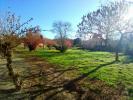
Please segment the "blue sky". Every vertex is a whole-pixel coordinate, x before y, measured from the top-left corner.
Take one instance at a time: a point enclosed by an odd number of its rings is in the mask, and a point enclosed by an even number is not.
[[[43,29],[52,29],[52,23],[56,21],[62,21],[69,22],[72,24],[73,32],[71,32],[71,37],[73,37],[75,36],[75,32],[77,29],[77,24],[81,21],[81,17],[91,11],[95,10],[100,6],[101,0],[0,0],[0,13],[3,13],[9,9],[13,12],[17,13],[15,14],[21,16],[22,21],[27,20],[32,17],[34,19],[30,24],[34,25],[32,26],[38,25]],[[42,32],[43,34],[44,35],[49,38],[54,38],[55,35],[53,33],[47,32]],[[104,0],[102,0],[103,3]]]

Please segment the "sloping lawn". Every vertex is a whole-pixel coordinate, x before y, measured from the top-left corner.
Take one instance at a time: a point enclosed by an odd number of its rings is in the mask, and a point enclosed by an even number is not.
[[[105,52],[95,52],[79,50],[75,49],[71,49],[69,50],[65,53],[59,53],[58,51],[54,50],[47,50],[39,49],[35,51],[29,54],[31,55],[35,55],[46,59],[51,63],[56,65],[61,68],[75,67],[80,69],[80,74],[85,73],[87,73],[93,70],[95,70],[90,74],[87,76],[91,78],[96,78],[105,81],[107,84],[112,85],[114,86],[120,82],[121,82],[128,88],[129,92],[129,93],[133,94],[133,61],[132,57],[125,56],[122,54],[120,54],[120,62],[114,62],[114,59],[115,57],[113,53]]]

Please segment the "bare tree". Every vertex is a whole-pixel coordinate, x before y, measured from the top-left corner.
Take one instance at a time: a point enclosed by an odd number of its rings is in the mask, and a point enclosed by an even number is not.
[[[9,74],[9,75],[12,79],[14,84],[15,85],[17,90],[20,90],[21,88],[22,81],[20,79],[18,73],[15,73],[12,67],[12,54],[13,48],[17,47],[21,42],[21,38],[25,32],[24,29],[25,31],[24,25],[28,24],[32,19],[32,18],[24,23],[21,24],[20,21],[20,17],[15,16],[15,14],[13,14],[10,12],[9,12],[6,14],[8,15],[3,18],[1,16],[0,21],[0,52],[1,56],[5,57],[7,61],[7,65],[6,66],[8,70]]]
[[[68,36],[68,33],[71,29],[71,24],[67,22],[57,22],[53,23],[53,32],[56,33],[56,37],[58,46],[57,48],[62,52],[64,52],[67,48],[65,45],[65,40],[66,40]]]
[[[131,23],[128,23],[131,21],[127,20],[125,22],[124,18],[128,11],[129,7],[129,3],[123,0],[122,1],[116,2],[110,2],[105,5],[101,5],[100,9],[99,9],[96,11],[90,13],[89,12],[87,16],[83,16],[82,21],[78,26],[79,28],[78,33],[79,31],[80,36],[86,35],[87,34],[91,34],[93,35],[98,34],[102,34],[103,38],[105,38],[105,47],[108,47],[109,45],[109,41],[112,40],[118,40],[118,43],[115,48],[115,55],[116,53],[115,60],[117,61],[119,60],[118,55],[118,49],[124,34],[128,33],[130,31],[131,33]],[[120,37],[120,39],[117,38]]]

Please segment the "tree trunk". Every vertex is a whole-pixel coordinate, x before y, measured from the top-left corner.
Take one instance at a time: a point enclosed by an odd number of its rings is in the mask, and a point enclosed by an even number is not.
[[[109,37],[107,33],[105,41],[105,48],[108,49],[108,43]]]
[[[14,73],[14,71],[12,67],[12,51],[9,49],[7,49],[6,56],[7,63],[7,67],[9,72],[9,76],[11,77],[16,88],[16,90],[20,90],[21,88],[21,82],[18,75]]]
[[[119,54],[117,50],[115,53],[115,61],[119,61]]]
[[[121,43],[123,38],[124,37],[122,33],[120,31],[121,35],[120,40],[119,40],[117,45],[116,48],[115,57],[115,61],[119,61],[119,52],[121,47]]]

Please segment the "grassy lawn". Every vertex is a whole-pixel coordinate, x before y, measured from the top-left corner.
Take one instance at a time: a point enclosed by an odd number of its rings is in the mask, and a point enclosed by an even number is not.
[[[121,81],[129,90],[129,92],[133,93],[133,60],[131,57],[125,56],[122,54],[120,54],[120,62],[114,62],[114,55],[113,53],[105,52],[96,52],[86,51],[74,49],[69,49],[65,54],[57,52],[59,51],[53,50],[47,50],[39,49],[29,54],[31,55],[35,55],[43,58],[48,60],[51,63],[56,65],[61,68],[75,67],[79,68],[80,72],[80,74],[87,73],[93,70],[95,71],[87,76],[91,78],[96,78],[101,80],[105,82],[110,85],[116,86],[117,83]],[[29,51],[24,52],[27,54],[28,52]]]

